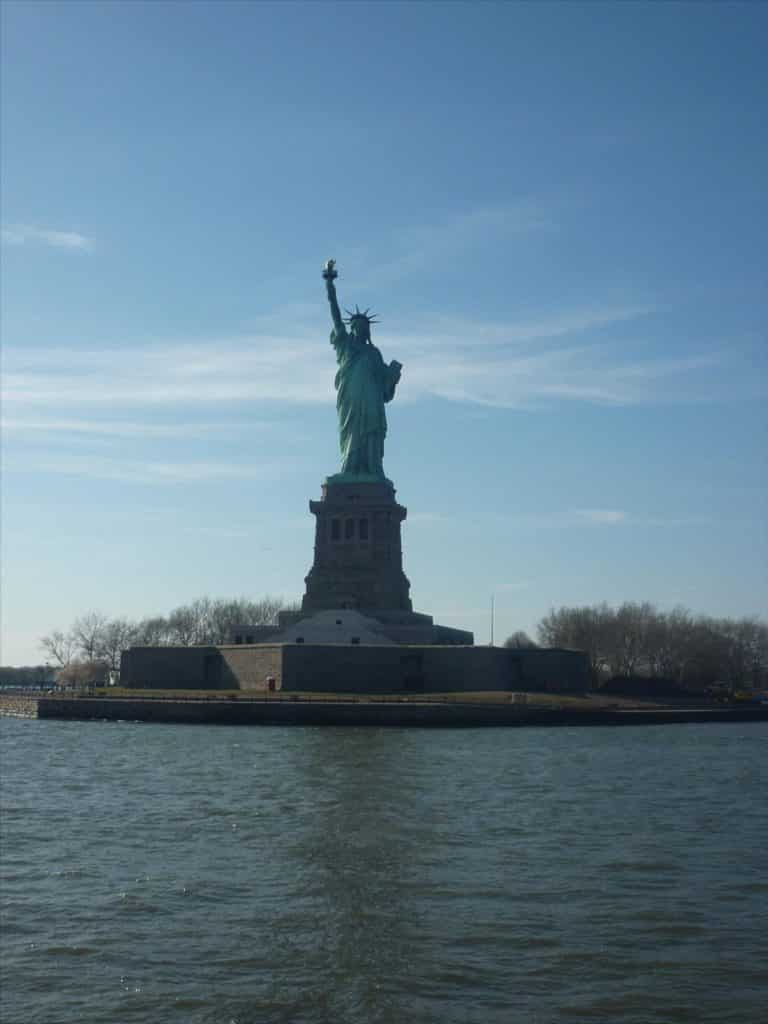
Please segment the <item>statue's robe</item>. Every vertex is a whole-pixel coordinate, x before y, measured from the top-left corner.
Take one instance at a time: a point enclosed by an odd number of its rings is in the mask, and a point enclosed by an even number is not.
[[[393,398],[400,375],[400,366],[385,364],[381,353],[372,343],[360,342],[343,327],[332,329],[330,340],[336,352],[338,367],[335,379],[340,447],[342,459],[341,473],[370,474],[383,478],[383,450],[387,427],[384,405]]]

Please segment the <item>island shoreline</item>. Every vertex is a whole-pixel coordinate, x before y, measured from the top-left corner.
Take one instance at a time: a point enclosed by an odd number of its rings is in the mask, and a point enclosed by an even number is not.
[[[1,695],[0,713],[6,716],[62,720],[156,722],[174,724],[277,725],[400,727],[447,727],[616,726],[768,721],[768,706],[764,705],[627,708],[538,707],[520,703],[500,703],[391,697],[387,699],[305,698],[297,695],[264,698],[188,697],[183,698]]]

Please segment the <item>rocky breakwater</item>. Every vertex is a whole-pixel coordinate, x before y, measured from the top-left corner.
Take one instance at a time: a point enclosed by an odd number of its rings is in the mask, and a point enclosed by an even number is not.
[[[28,718],[38,718],[38,709],[39,697],[33,694],[17,692],[6,693],[0,692],[0,716]]]

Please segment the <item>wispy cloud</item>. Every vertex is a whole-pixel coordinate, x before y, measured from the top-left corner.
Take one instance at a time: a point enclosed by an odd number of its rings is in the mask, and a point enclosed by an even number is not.
[[[516,528],[539,530],[560,530],[578,528],[632,528],[636,527],[655,528],[675,528],[704,526],[711,525],[713,521],[710,517],[700,516],[683,517],[635,515],[624,510],[601,508],[601,509],[566,509],[558,513],[531,514],[499,517],[503,522]]]
[[[685,357],[639,358],[620,343],[609,344],[602,333],[599,341],[588,338],[589,328],[578,326],[569,338],[563,324],[562,334],[548,334],[544,325],[526,335],[513,323],[507,336],[503,325],[491,325],[492,343],[462,331],[452,332],[446,323],[441,331],[403,336],[396,340],[411,357],[402,380],[402,397],[415,398],[427,393],[453,401],[500,407],[551,406],[564,400],[606,405],[638,405],[666,401],[682,401],[721,394],[721,388],[711,381],[709,394],[702,382],[705,373],[734,360],[734,354],[717,351],[700,352]],[[617,310],[612,321],[605,318],[595,328],[633,316]],[[585,319],[573,318],[582,325]]]
[[[400,402],[432,396],[477,407],[550,407],[562,401],[609,405],[634,405],[715,397],[722,395],[722,372],[738,363],[735,349],[656,358],[637,356],[643,342],[633,342],[631,354],[626,344],[609,340],[612,329],[646,314],[648,306],[598,308],[594,306],[522,323],[476,323],[471,330],[463,319],[423,318],[414,328],[381,330],[375,338],[386,358],[399,357],[405,366],[399,393]],[[41,348],[30,350],[6,348],[4,400],[7,408],[45,406],[49,409],[109,407],[190,406],[245,403],[329,403],[333,401],[333,356],[324,340],[324,323],[280,333],[276,330],[233,338],[212,338],[209,343],[134,345],[130,362],[116,349]]]
[[[272,462],[240,462],[188,460],[184,461],[153,461],[116,458],[107,459],[88,455],[70,455],[54,458],[15,457],[6,461],[6,471],[31,472],[144,484],[177,484],[194,483],[222,479],[263,480],[281,478],[288,474],[296,462],[289,459]]]
[[[273,434],[276,424],[269,421],[252,421],[240,419],[235,422],[213,422],[202,420],[194,420],[171,423],[151,421],[130,421],[102,419],[85,420],[55,417],[30,418],[12,417],[1,420],[0,427],[3,435],[32,440],[55,438],[65,440],[80,437],[85,443],[91,443],[95,440],[113,441],[134,440],[177,440],[184,441],[205,438],[214,438],[218,440],[241,439],[245,433],[262,432]],[[305,435],[291,433],[295,440]]]
[[[573,512],[576,517],[586,523],[597,524],[615,524],[624,522],[627,518],[625,512],[621,510],[611,509],[596,509],[574,509]]]
[[[395,239],[396,250],[405,255],[377,268],[377,274],[387,281],[441,263],[452,256],[464,254],[479,244],[487,245],[491,240],[512,235],[524,235],[532,232],[553,230],[555,225],[549,214],[537,202],[526,200],[516,202],[481,206],[459,213],[444,221],[399,232]]]
[[[127,363],[122,352],[114,349],[63,350],[49,348],[23,352],[11,350],[7,352],[4,397],[7,402],[51,406],[164,405],[271,401],[313,403],[329,401],[333,393],[333,375],[329,371],[329,349],[317,338],[260,335],[233,339],[212,339],[208,345],[198,343],[135,347],[131,361]]]
[[[93,239],[74,231],[64,231],[25,224],[15,224],[1,227],[0,236],[3,244],[12,245],[42,244],[49,247],[83,251],[92,249],[94,244]]]
[[[557,226],[550,209],[533,198],[483,205],[457,212],[442,220],[392,232],[388,249],[395,254],[389,259],[378,256],[373,257],[364,250],[357,250],[357,263],[362,268],[352,281],[354,285],[365,287],[374,281],[378,284],[391,283],[403,277],[444,264],[446,259],[467,256],[479,245],[487,246],[495,240],[542,231],[556,230]],[[345,246],[345,251],[349,252],[352,246]]]
[[[659,306],[645,301],[620,305],[613,303],[545,313],[535,318],[502,322],[485,322],[465,317],[434,314],[410,320],[410,327],[416,337],[439,345],[443,336],[464,338],[464,344],[474,347],[503,347],[513,345],[531,345],[541,341],[569,335],[577,335],[607,326],[619,325],[659,311]]]

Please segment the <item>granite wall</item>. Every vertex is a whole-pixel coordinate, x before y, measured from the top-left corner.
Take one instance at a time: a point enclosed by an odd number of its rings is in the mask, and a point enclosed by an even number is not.
[[[281,689],[284,667],[283,646],[276,644],[265,644],[250,647],[238,646],[223,646],[218,648],[223,664],[223,675],[226,682],[224,689],[256,690],[263,691],[267,690],[267,681],[270,676],[275,679],[275,689]]]
[[[513,688],[509,659],[502,648],[414,646],[397,645],[377,647],[361,645],[331,645],[320,647],[305,645],[290,645],[283,648],[283,690],[339,693],[448,692],[461,691],[508,690]]]
[[[301,644],[228,645],[217,647],[133,647],[122,656],[121,685],[127,688],[265,691],[268,677],[275,678],[275,688],[292,692],[345,693],[421,693],[538,690],[582,692],[588,688],[588,663],[584,652],[562,650],[512,649],[473,646]]]
[[[134,647],[123,653],[121,661],[120,685],[128,688],[178,690],[209,690],[266,689],[267,676],[275,677],[278,689],[282,675],[282,658],[280,645],[228,646],[176,646],[148,647]]]
[[[121,655],[120,685],[133,688],[194,689],[213,690],[223,688],[221,684],[221,660],[216,646],[183,647],[179,646],[131,647]]]

